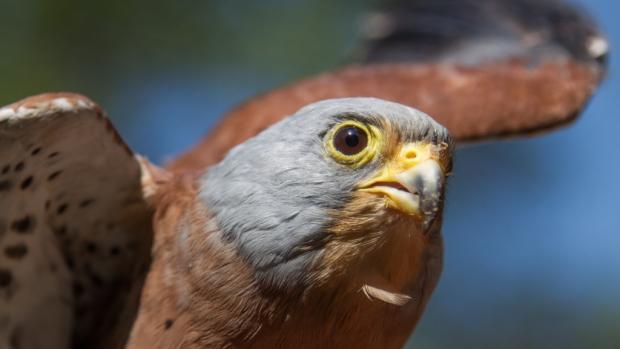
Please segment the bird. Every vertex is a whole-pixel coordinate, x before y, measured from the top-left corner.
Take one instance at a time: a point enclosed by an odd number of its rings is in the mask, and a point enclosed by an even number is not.
[[[576,118],[605,75],[606,42],[589,18],[570,5],[554,0],[464,0],[460,2],[422,0],[401,2],[369,16],[365,24],[366,39],[358,63],[297,82],[259,96],[232,110],[198,145],[167,165],[157,166],[128,147],[101,107],[85,96],[69,93],[48,93],[29,97],[0,109],[0,348],[196,348],[215,347],[296,348],[401,347],[414,329],[439,278],[442,265],[441,228],[447,178],[452,174],[452,155],[456,145],[541,133],[568,124]]]
[[[333,99],[311,104],[230,151],[222,161],[199,176],[176,176],[131,153],[94,102],[79,95],[61,94],[30,98],[0,110],[3,149],[24,149],[26,156],[12,158],[3,172],[2,219],[9,230],[2,241],[6,261],[0,271],[2,298],[9,344],[16,348],[66,348],[73,323],[80,348],[103,342],[80,337],[131,329],[129,333],[107,336],[111,342],[121,337],[127,348],[284,347],[353,347],[401,346],[415,325],[436,283],[441,267],[441,220],[446,177],[450,174],[453,143],[447,130],[424,113],[396,103],[370,98]],[[113,348],[124,343],[107,343],[100,347]],[[88,134],[81,143],[74,143],[75,138]],[[136,314],[123,315],[132,308]]]

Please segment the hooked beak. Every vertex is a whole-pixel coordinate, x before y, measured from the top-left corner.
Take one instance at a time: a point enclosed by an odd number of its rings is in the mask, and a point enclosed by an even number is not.
[[[387,206],[408,215],[414,216],[422,220],[426,230],[441,208],[441,200],[446,176],[437,157],[432,144],[422,143],[412,143],[404,146],[395,160],[389,163],[373,178],[362,183],[359,187],[360,191],[368,192],[383,195],[386,199]]]

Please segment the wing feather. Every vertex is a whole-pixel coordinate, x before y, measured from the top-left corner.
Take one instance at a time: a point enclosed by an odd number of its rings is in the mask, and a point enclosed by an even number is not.
[[[235,108],[194,148],[169,165],[175,171],[195,171],[218,162],[228,150],[305,105],[322,99],[361,96],[377,97],[413,106],[424,111],[446,126],[458,142],[479,141],[544,132],[570,123],[578,116],[604,76],[607,52],[606,41],[595,25],[581,9],[558,0],[403,0],[391,2],[386,9],[368,16],[364,31],[367,39],[360,52],[357,64],[300,81],[256,97]]]
[[[102,110],[86,97],[72,94],[45,94],[29,98],[0,109],[0,347],[19,345],[23,348],[40,347],[50,348],[95,347],[97,333],[111,333],[123,319],[118,316],[132,317],[128,296],[140,283],[141,275],[148,261],[151,237],[151,211],[143,194],[141,162],[122,140]]]

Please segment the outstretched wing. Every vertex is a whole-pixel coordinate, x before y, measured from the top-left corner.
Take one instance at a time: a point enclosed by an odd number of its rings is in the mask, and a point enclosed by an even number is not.
[[[359,96],[373,96],[413,106],[427,112],[448,128],[458,142],[462,142],[522,135],[545,131],[569,123],[575,119],[604,76],[607,43],[587,16],[578,8],[557,0],[402,0],[391,2],[386,10],[369,15],[364,30],[367,40],[360,54],[360,63],[304,80],[254,98],[234,109],[215,127],[199,145],[173,162],[169,168],[176,170],[198,170],[219,161],[229,149],[308,103],[327,98]]]
[[[29,98],[0,109],[0,348],[68,348],[72,345],[79,348],[109,347],[110,343],[96,338],[98,334],[107,334],[106,339],[112,338],[113,326],[120,329],[123,321],[130,321],[136,304],[129,301],[138,295],[143,272],[148,263],[152,233],[150,220],[151,214],[143,193],[141,159],[137,158],[121,139],[101,109],[85,97],[72,94],[46,94]]]

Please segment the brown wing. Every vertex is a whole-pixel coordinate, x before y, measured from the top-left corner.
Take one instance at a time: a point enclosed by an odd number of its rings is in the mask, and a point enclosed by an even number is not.
[[[170,164],[170,168],[177,171],[199,170],[220,160],[231,147],[240,143],[308,103],[329,98],[361,96],[371,96],[403,103],[425,111],[447,127],[458,142],[482,140],[530,134],[568,124],[576,118],[600,82],[605,72],[606,42],[586,16],[576,8],[555,0],[412,0],[397,2],[391,9],[369,16],[366,27],[367,41],[361,57],[362,63],[307,79],[256,97],[234,109],[194,148]]]
[[[94,348],[96,344],[111,347],[113,329],[122,327],[122,319],[127,322],[123,331],[127,332],[136,304],[129,306],[128,299],[139,294],[141,276],[149,260],[151,237],[151,212],[144,193],[145,162],[134,155],[120,138],[101,109],[85,97],[72,94],[46,94],[29,98],[0,109],[0,343],[17,348],[69,348],[72,342],[75,347]],[[105,340],[96,336],[106,334]]]

